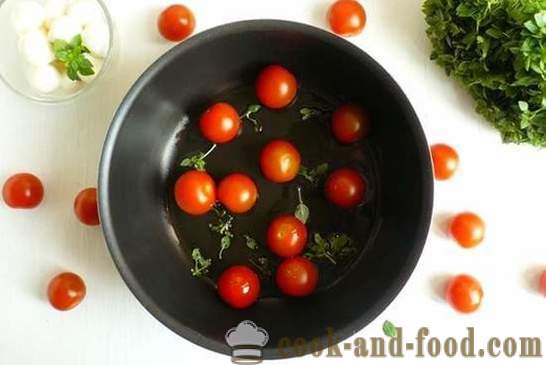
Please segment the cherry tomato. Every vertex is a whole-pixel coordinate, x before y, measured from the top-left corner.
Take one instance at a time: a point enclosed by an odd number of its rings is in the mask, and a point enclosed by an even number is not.
[[[175,199],[180,209],[191,215],[201,215],[206,213],[214,206],[216,199],[216,187],[214,181],[210,175],[204,171],[190,170],[179,177],[175,185]]]
[[[260,281],[258,276],[253,270],[246,266],[240,265],[233,266],[225,270],[218,279],[217,286],[218,293],[222,300],[234,308],[241,309],[248,307],[256,301],[260,292]]]
[[[471,313],[478,309],[482,301],[483,295],[483,291],[479,282],[472,276],[462,274],[464,275],[459,275],[451,279],[447,287],[446,298],[453,308],[464,313]]]
[[[81,277],[76,274],[68,272],[64,272],[54,277],[49,283],[47,293],[49,301],[54,308],[64,311],[72,309],[82,302],[86,294],[86,287],[84,282]]]
[[[332,123],[331,125],[333,134],[338,141],[342,143],[348,144],[356,142],[360,140],[364,137],[368,136],[370,129],[370,121],[367,113],[359,106],[352,104],[345,104],[336,109],[332,117]]]
[[[359,2],[354,0],[338,0],[330,6],[327,17],[332,31],[337,34],[343,36],[353,36],[359,34],[365,27],[367,18],[365,10]]]
[[[193,31],[195,27],[195,19],[191,10],[183,5],[171,5],[164,10],[160,15],[158,19],[158,29],[162,36],[168,40],[176,42],[181,41],[188,37]]]
[[[366,182],[356,170],[348,168],[340,168],[330,174],[325,183],[325,194],[327,199],[331,202],[343,208],[351,208],[360,204],[364,201],[366,190]]]
[[[431,147],[431,154],[433,163],[434,171],[434,175],[437,180],[446,180],[452,177],[456,170],[458,166],[459,162],[459,157],[456,151],[451,147],[447,145],[443,144],[436,144]]]
[[[74,204],[74,211],[78,219],[83,223],[87,225],[100,225],[99,219],[97,201],[97,189],[93,188],[88,188],[79,192],[75,199]]]
[[[282,215],[273,219],[269,225],[267,232],[267,245],[271,251],[281,257],[291,257],[300,254],[303,250],[307,241],[307,229],[305,225],[293,215]]]
[[[317,267],[309,260],[298,255],[297,257],[287,258],[278,266],[276,273],[276,283],[281,292],[287,295],[300,297],[309,295],[314,291],[317,285],[319,275]]]
[[[546,270],[542,272],[541,276],[540,274],[539,285],[539,289],[542,294],[546,296]]]
[[[220,144],[228,142],[236,137],[240,129],[241,123],[239,115],[235,109],[230,104],[221,102],[222,103],[217,103],[208,108],[201,116],[199,125],[202,135],[207,139],[213,143]]]
[[[222,179],[218,187],[218,199],[230,212],[238,214],[244,213],[250,210],[255,205],[258,195],[258,190],[253,180],[245,174],[237,173],[233,173]]]
[[[11,176],[5,183],[2,192],[5,203],[12,208],[17,208],[28,209],[37,207],[43,199],[44,193],[44,189],[42,184],[38,177],[28,173],[21,173]]]
[[[272,109],[277,109],[285,107],[290,104],[296,95],[298,86],[295,76],[289,71],[283,67],[278,65],[270,65],[263,69],[256,80],[256,91],[259,101],[264,105]]]
[[[456,215],[452,220],[449,227],[452,237],[457,241],[459,245],[465,248],[471,248],[476,246],[482,242],[485,234],[485,224],[479,216],[473,213],[465,212]]]
[[[290,142],[283,140],[273,140],[262,149],[260,159],[260,164],[261,170],[264,176],[271,181],[278,183],[288,182],[292,180],[297,176],[300,167],[301,157],[298,151]]]

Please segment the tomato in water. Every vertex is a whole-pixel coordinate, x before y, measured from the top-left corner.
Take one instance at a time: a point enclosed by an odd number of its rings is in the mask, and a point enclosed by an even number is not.
[[[218,199],[221,204],[232,213],[240,214],[248,211],[253,208],[258,197],[258,191],[255,183],[249,176],[239,173],[233,173],[223,178],[218,185]]]
[[[306,244],[308,235],[306,226],[293,215],[282,215],[273,219],[269,225],[267,231],[267,246],[272,252],[281,257],[290,257],[298,255],[302,252]]]
[[[365,10],[359,2],[355,0],[338,0],[330,6],[327,17],[331,30],[336,34],[347,37],[356,35],[362,32],[366,24],[367,19]]]
[[[177,204],[181,210],[191,215],[199,215],[206,214],[214,206],[216,199],[216,188],[214,180],[212,178],[207,172],[195,170],[190,170],[179,177],[176,182],[174,190],[175,198]]]
[[[453,176],[458,166],[459,162],[459,157],[455,149],[445,144],[436,144],[431,147],[431,154],[433,163],[434,173],[436,180],[447,180]]]
[[[43,199],[44,193],[44,188],[39,178],[29,173],[20,173],[12,176],[4,183],[2,192],[5,203],[9,206],[13,208],[28,209],[37,207]]]
[[[483,295],[483,291],[480,283],[473,277],[469,275],[462,274],[452,278],[448,284],[446,294],[446,298],[453,308],[462,313],[471,313],[478,309],[482,301]]]
[[[334,204],[343,208],[352,208],[364,202],[366,190],[366,182],[356,170],[349,168],[340,168],[329,175],[325,183],[325,194],[327,199]]]
[[[260,281],[258,275],[249,267],[241,265],[236,265],[225,270],[218,279],[217,284],[218,293],[222,300],[233,308],[240,309],[246,308],[253,304],[258,298],[260,291]]]
[[[297,175],[299,171],[301,161],[301,157],[298,151],[290,142],[283,140],[273,140],[262,149],[260,159],[260,165],[263,175],[269,180],[278,183],[283,183],[293,180]]]
[[[55,309],[64,311],[72,309],[82,302],[86,294],[86,287],[84,282],[81,277],[76,274],[68,272],[64,272],[54,277],[49,283],[47,293],[49,301]]]
[[[187,6],[176,4],[168,7],[161,13],[158,19],[158,30],[165,39],[176,42],[181,41],[188,37],[193,31],[195,27],[195,19],[191,10]]]
[[[220,144],[228,142],[235,138],[238,134],[241,126],[240,116],[233,106],[227,103],[222,102],[211,105],[201,116],[199,124],[200,130],[204,137],[213,143]]]
[[[271,109],[277,109],[284,108],[292,102],[296,95],[298,86],[295,76],[289,71],[283,67],[278,65],[270,65],[263,69],[256,80],[256,93],[260,103]]]
[[[299,256],[285,259],[278,267],[276,273],[276,283],[281,292],[287,295],[299,297],[306,296],[312,293],[317,286],[319,274],[316,265],[306,258]]]
[[[470,212],[465,212],[456,215],[451,221],[449,228],[451,236],[457,241],[459,245],[465,248],[471,248],[480,244],[483,240],[485,233],[485,222],[477,215]]]
[[[75,199],[74,204],[74,211],[77,217],[83,224],[90,225],[100,225],[99,218],[97,200],[97,188],[88,188],[79,192]]]
[[[332,116],[332,125],[331,123],[332,132],[337,140],[342,143],[347,144],[356,142],[369,135],[370,127],[370,122],[368,114],[360,106],[353,104],[345,104],[336,109]]]

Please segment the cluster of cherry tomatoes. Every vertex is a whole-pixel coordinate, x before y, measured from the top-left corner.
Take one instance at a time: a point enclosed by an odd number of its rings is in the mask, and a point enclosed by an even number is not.
[[[174,190],[175,201],[181,210],[190,215],[199,215],[206,214],[218,203],[234,214],[248,213],[254,206],[259,196],[259,189],[250,176],[239,172],[230,174],[221,179],[217,186],[212,177],[203,169],[191,169],[180,176],[175,183]],[[290,296],[306,296],[313,292],[318,282],[318,270],[314,263],[301,255],[306,246],[308,234],[306,225],[292,214],[282,214],[272,219],[267,229],[267,247],[275,254],[284,259],[276,271],[275,281],[281,292]],[[259,165],[262,175],[271,182],[281,184],[294,180],[300,171],[301,156],[297,148],[289,141],[275,138],[262,148],[259,158]],[[298,88],[296,77],[287,69],[278,65],[271,65],[264,68],[259,74],[255,83],[256,96],[262,105],[271,109],[280,109],[289,106],[296,96]],[[246,266],[239,265],[228,268],[218,277],[217,284],[219,296],[227,303],[235,308],[244,308],[252,304],[258,297],[260,290],[260,279],[252,269]],[[216,145],[226,144],[241,134],[241,118],[233,106],[222,101],[212,105],[201,114],[198,125],[202,136]],[[324,185],[324,194],[327,200],[340,207],[350,209],[362,204],[365,200],[366,190],[366,181],[359,172],[351,168],[339,168],[329,174]],[[359,141],[369,133],[370,123],[367,113],[361,108],[352,104],[346,104],[339,107],[332,115],[331,124],[332,135],[341,143],[347,144]]]
[[[3,199],[7,206],[17,209],[30,209],[38,207],[42,201],[44,196],[44,188],[40,179],[34,175],[29,173],[18,173],[8,178],[3,186],[2,193]],[[79,304],[85,296],[86,288],[84,281],[77,275],[73,273],[65,272],[56,276],[50,281],[47,292],[49,301],[54,308],[61,310],[68,310],[73,308]],[[88,188],[79,192],[75,198],[74,203],[74,212],[76,216],[83,224],[92,226],[99,225],[99,218],[97,204],[97,192],[95,188]]]

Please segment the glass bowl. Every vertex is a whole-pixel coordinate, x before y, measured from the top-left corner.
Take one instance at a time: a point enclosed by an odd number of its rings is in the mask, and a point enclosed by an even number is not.
[[[99,59],[89,54],[85,54],[88,59],[97,61],[94,66],[98,69],[93,77],[83,81],[71,82],[65,75],[61,77],[60,85],[53,91],[46,93],[38,90],[32,86],[29,76],[36,67],[28,63],[22,55],[20,49],[20,40],[25,31],[17,31],[13,20],[15,7],[20,6],[22,2],[27,2],[37,3],[44,7],[49,0],[0,0],[0,44],[3,48],[0,60],[0,80],[10,89],[16,93],[35,102],[53,104],[69,101],[91,89],[100,81],[112,62],[115,35],[111,16],[102,0],[53,0],[54,3],[60,4],[64,3],[69,6],[77,2],[90,2],[98,6],[97,11],[102,12],[104,22],[107,26],[109,38],[107,48],[103,58]],[[53,61],[51,64],[58,64]],[[45,25],[40,28],[44,29]],[[63,75],[62,71],[58,72]]]

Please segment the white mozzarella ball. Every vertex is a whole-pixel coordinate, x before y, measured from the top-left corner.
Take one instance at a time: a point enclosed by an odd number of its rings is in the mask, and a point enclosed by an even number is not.
[[[65,13],[67,8],[68,2],[67,0],[46,0],[44,4],[46,23],[49,26],[54,19],[63,16]]]
[[[31,30],[22,35],[19,40],[19,50],[24,60],[30,64],[37,66],[46,65],[53,61],[55,57],[45,33],[41,30]]]
[[[109,47],[110,37],[109,33],[109,29],[105,22],[96,22],[90,23],[84,27],[82,34],[83,43],[90,51],[94,56],[102,58],[106,57]]]
[[[67,15],[71,16],[77,19],[82,25],[86,25],[91,23],[95,21],[99,21],[104,19],[104,14],[102,9],[96,0],[77,0],[68,5],[67,11]]]
[[[58,89],[60,84],[61,76],[58,70],[54,66],[50,65],[41,66],[33,67],[32,68],[29,73],[29,82],[32,87],[38,91],[44,93],[50,93]]]
[[[68,16],[62,16],[55,19],[51,22],[48,34],[48,39],[52,42],[56,40],[64,40],[69,42],[77,35],[81,33],[82,27],[80,23],[75,18]]]
[[[90,61],[93,66],[94,75],[85,76],[81,75],[80,78],[81,76],[82,81],[88,83],[92,81],[96,78],[100,71],[103,65],[103,60],[92,56],[86,55],[86,58]]]
[[[11,19],[14,27],[17,33],[21,34],[28,31],[33,30],[40,28],[43,24],[45,19],[45,12],[44,8],[40,3],[33,1],[18,1],[14,7],[11,15]]]

